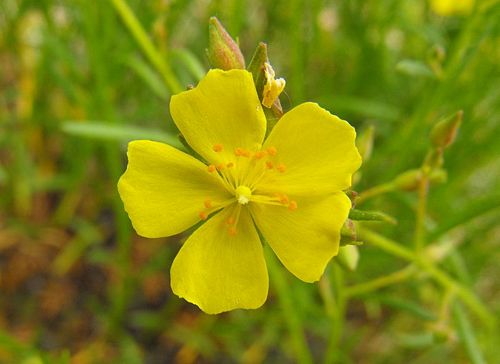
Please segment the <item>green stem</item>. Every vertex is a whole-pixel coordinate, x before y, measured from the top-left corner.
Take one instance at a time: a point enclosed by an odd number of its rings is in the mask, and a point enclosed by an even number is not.
[[[391,183],[385,183],[387,184],[382,184],[371,188],[360,193],[355,200],[357,205],[358,205],[369,199],[384,193],[386,193],[394,190],[394,185]]]
[[[313,363],[312,357],[306,342],[302,323],[298,312],[296,311],[293,300],[293,294],[288,285],[282,270],[274,255],[267,249],[265,249],[267,263],[271,281],[278,296],[279,300],[284,316],[285,321],[288,327],[296,354],[298,363]]]
[[[400,270],[385,276],[374,279],[365,283],[350,286],[346,288],[344,294],[349,297],[363,295],[387,286],[402,282],[408,279],[414,275],[417,270],[415,266],[412,264]]]
[[[171,93],[178,93],[182,91],[180,84],[168,64],[154,45],[142,26],[125,0],[111,0],[114,7],[120,16],[122,20],[137,42],[148,59],[163,77],[165,82]]]
[[[422,169],[422,176],[418,186],[418,201],[416,215],[415,238],[415,248],[417,252],[421,252],[425,244],[425,222],[427,206],[427,202],[429,186],[429,177],[425,165]]]
[[[410,250],[393,241],[370,230],[365,228],[358,228],[358,234],[365,242],[373,245],[394,255],[414,263],[417,265],[437,282],[445,288],[454,292],[483,322],[487,327],[491,327],[495,324],[496,318],[478,299],[475,294],[459,283],[454,280],[444,272],[438,268],[430,261],[428,257],[417,255]]]
[[[339,349],[341,341],[347,303],[347,298],[345,294],[345,287],[343,273],[342,269],[336,264],[332,264],[331,274],[333,283],[335,300],[334,305],[331,310],[332,313],[331,318],[331,330],[327,348],[325,354],[324,363],[334,363],[340,361],[339,353]]]

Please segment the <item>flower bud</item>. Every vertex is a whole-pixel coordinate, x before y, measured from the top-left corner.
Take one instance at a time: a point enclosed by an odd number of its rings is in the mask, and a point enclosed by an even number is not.
[[[455,139],[457,132],[462,120],[463,115],[463,111],[460,110],[454,114],[443,119],[436,124],[433,128],[431,132],[430,137],[432,143],[435,148],[443,149],[447,147],[452,144]]]
[[[405,172],[401,174],[394,179],[393,183],[396,188],[400,190],[411,191],[417,189],[421,180],[423,173],[421,169],[413,169]],[[446,171],[440,168],[431,170],[429,177],[429,182],[433,184],[442,183],[446,182],[447,176]]]
[[[245,62],[241,51],[238,45],[231,37],[220,22],[216,17],[211,17],[209,23],[209,44],[207,52],[208,58],[210,63],[213,68],[218,68],[223,70],[238,69],[245,69]]]
[[[369,127],[363,130],[357,138],[356,143],[358,150],[362,158],[363,162],[366,162],[371,156],[373,148],[374,134],[374,126],[370,125]]]
[[[337,257],[337,261],[342,267],[351,271],[354,271],[357,267],[359,259],[359,251],[357,246],[353,245],[348,245],[339,247],[339,253]]]
[[[396,188],[400,190],[404,190],[409,191],[414,190],[417,188],[423,172],[419,169],[412,169],[414,170],[409,170],[399,175],[395,178],[393,182]]]

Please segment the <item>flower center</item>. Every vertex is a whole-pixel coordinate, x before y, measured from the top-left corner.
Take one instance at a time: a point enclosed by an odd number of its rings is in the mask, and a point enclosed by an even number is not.
[[[236,188],[235,193],[237,200],[239,204],[246,205],[250,200],[252,193],[251,189],[249,187],[242,185],[241,185]]]
[[[231,236],[237,234],[237,227],[242,205],[246,205],[250,202],[269,205],[285,207],[288,211],[293,211],[297,209],[298,205],[296,201],[289,198],[286,194],[278,192],[259,193],[253,194],[252,191],[258,190],[258,184],[267,176],[271,175],[271,181],[274,180],[272,176],[287,173],[287,166],[281,162],[276,148],[272,146],[266,148],[253,151],[238,147],[234,149],[234,153],[221,153],[225,150],[223,144],[215,144],[212,148],[214,155],[213,164],[207,165],[207,172],[216,174],[220,176],[228,192],[232,195],[228,200],[220,202],[216,202],[208,198],[202,203],[204,208],[200,211],[199,216],[201,220],[207,220],[209,215],[225,207],[237,202],[236,206],[232,215],[228,218],[226,222],[228,232]]]

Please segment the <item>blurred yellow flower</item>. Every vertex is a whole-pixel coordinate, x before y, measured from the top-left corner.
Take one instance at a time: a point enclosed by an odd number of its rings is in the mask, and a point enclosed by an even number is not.
[[[313,103],[301,104],[284,115],[265,140],[266,120],[250,73],[243,70],[211,70],[197,87],[172,97],[170,107],[173,119],[189,144],[208,164],[165,144],[144,140],[130,142],[128,150],[128,167],[118,183],[118,190],[134,227],[139,235],[152,238],[178,234],[202,220],[207,220],[184,243],[171,267],[171,285],[174,293],[197,305],[205,312],[214,314],[238,308],[258,308],[266,301],[268,289],[268,275],[261,242],[256,227],[288,270],[303,281],[312,282],[319,279],[330,259],[338,252],[341,227],[348,216],[350,201],[342,191],[351,185],[351,175],[360,167],[361,159],[354,143],[355,131],[349,124]]]
[[[446,16],[454,15],[459,14],[467,14],[471,12],[474,6],[475,0],[431,0],[431,7],[434,12],[439,15]]]

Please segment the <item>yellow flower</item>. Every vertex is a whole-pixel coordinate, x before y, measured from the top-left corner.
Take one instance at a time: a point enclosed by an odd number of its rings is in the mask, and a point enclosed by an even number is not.
[[[256,227],[289,271],[302,280],[308,282],[318,281],[331,257],[338,253],[340,230],[350,210],[350,201],[342,191],[351,185],[351,176],[359,167],[361,160],[354,143],[355,131],[350,125],[313,103],[301,104],[284,115],[265,140],[266,120],[250,73],[243,70],[211,70],[196,88],[173,96],[170,105],[171,116],[190,145],[208,164],[165,144],[144,140],[130,142],[128,150],[128,167],[118,183],[118,190],[137,234],[152,238],[176,235],[203,220],[207,220],[184,243],[171,267],[171,285],[174,293],[197,305],[207,313],[218,313],[238,308],[259,308],[266,300],[268,289],[268,275],[261,242]]]
[[[431,0],[431,7],[434,12],[439,15],[444,16],[448,16],[458,14],[467,14],[471,12],[474,6],[475,0]]]

